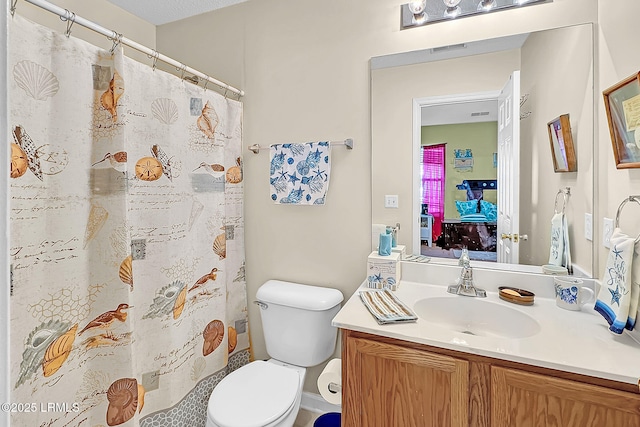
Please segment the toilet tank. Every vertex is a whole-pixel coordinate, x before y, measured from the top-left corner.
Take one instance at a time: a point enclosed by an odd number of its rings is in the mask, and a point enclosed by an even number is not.
[[[269,280],[259,288],[256,295],[257,303],[261,308],[262,325],[268,354],[274,359],[287,363],[303,367],[309,367],[317,365],[327,360],[334,353],[337,337],[337,329],[331,325],[331,320],[339,311],[343,296],[341,292],[335,289],[300,284],[275,280]]]

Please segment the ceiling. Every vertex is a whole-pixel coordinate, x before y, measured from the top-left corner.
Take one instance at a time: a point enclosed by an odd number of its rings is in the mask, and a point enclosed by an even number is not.
[[[155,25],[160,25],[179,20],[246,1],[248,0],[106,0],[121,8],[142,19]]]

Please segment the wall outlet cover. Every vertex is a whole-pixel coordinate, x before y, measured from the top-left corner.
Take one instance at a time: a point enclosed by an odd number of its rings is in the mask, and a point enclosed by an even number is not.
[[[610,241],[613,231],[614,227],[614,223],[612,219],[604,217],[603,222],[603,227],[602,242],[604,247],[609,248],[610,248]]]
[[[385,208],[398,208],[398,195],[385,195]]]
[[[592,214],[588,213],[585,213],[585,219],[584,223],[585,229],[584,234],[585,232],[585,238],[590,241],[594,240],[593,239],[593,231]]]

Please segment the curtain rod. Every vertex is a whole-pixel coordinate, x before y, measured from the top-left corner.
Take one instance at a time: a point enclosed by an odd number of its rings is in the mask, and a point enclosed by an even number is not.
[[[60,16],[63,21],[68,21],[67,28],[67,34],[70,33],[71,26],[75,23],[92,30],[105,36],[114,42],[114,47],[118,44],[123,44],[136,50],[146,54],[154,60],[154,68],[157,59],[174,66],[179,70],[190,73],[227,91],[233,92],[239,96],[244,96],[244,91],[238,89],[187,66],[185,64],[161,54],[157,51],[149,48],[125,37],[115,31],[107,29],[93,22],[81,17],[70,11],[59,7],[45,0],[25,0],[27,2]],[[14,0],[11,7],[13,13],[16,4]]]

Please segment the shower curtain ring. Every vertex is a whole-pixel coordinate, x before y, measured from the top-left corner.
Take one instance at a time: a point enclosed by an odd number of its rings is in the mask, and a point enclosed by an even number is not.
[[[205,92],[206,92],[208,83],[209,83],[209,79],[210,79],[208,75],[204,75],[206,76],[205,80],[204,87],[203,87]]]
[[[153,49],[152,54],[148,55],[149,57],[153,59],[152,68],[152,69],[154,72],[157,66],[157,61],[159,57],[159,55],[158,51],[154,50]]]
[[[228,87],[225,87],[224,89],[224,93],[223,95],[226,100],[228,92]]]
[[[180,70],[181,70],[181,80],[184,80],[184,78],[187,66],[183,63],[182,63],[180,68],[177,69]]]
[[[67,9],[65,9],[65,16],[60,16],[60,18],[63,22],[65,21],[67,22],[67,26],[65,34],[66,37],[69,37],[71,33],[71,28],[75,22],[76,16],[75,12],[71,12]]]
[[[17,2],[19,0],[13,0],[11,4],[10,11],[11,16],[13,17],[15,13]]]
[[[110,50],[110,53],[113,54],[118,46],[121,44],[122,39],[123,35],[114,31],[115,36],[113,38],[109,38],[113,41],[113,44]]]

